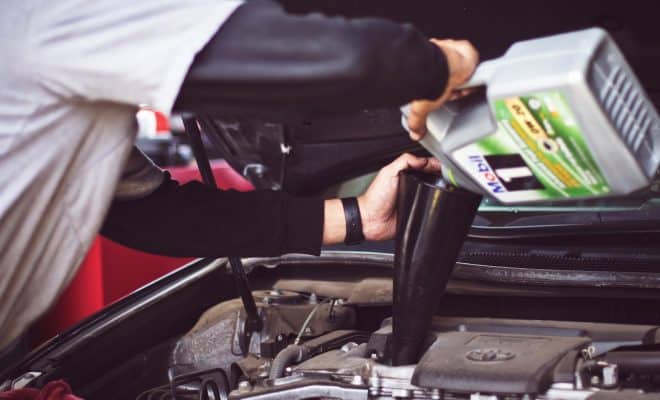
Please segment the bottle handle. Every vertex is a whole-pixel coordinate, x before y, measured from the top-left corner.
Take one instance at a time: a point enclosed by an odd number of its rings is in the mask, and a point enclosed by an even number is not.
[[[478,65],[475,71],[469,80],[457,89],[465,89],[474,88],[482,86],[487,86],[493,75],[496,69],[498,59],[495,59],[482,62]]]

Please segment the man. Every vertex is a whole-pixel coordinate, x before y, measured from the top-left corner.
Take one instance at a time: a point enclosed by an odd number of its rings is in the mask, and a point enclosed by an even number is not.
[[[392,106],[416,100],[409,122],[417,138],[424,134],[425,114],[456,94],[454,90],[471,75],[478,56],[467,42],[427,40],[412,27],[377,19],[348,20],[317,15],[289,16],[273,1],[257,0],[242,4],[241,0],[58,0],[8,0],[0,14],[0,266],[0,349],[5,348],[47,309],[73,275],[105,216],[135,139],[135,111],[143,103],[168,114],[173,106],[192,111],[217,104],[278,106],[302,109],[355,110],[363,107]],[[338,243],[346,237],[344,214],[340,200],[298,199],[279,192],[234,193],[212,190],[197,184],[180,186],[162,174],[128,200],[116,203],[106,228],[107,233],[143,249],[154,250],[135,227],[179,230],[181,247],[168,249],[176,255],[266,255],[292,251],[318,253],[322,243]],[[394,229],[394,203],[398,171],[407,167],[436,171],[438,163],[405,155],[383,171],[359,202],[365,238],[375,240],[392,237]],[[154,209],[176,211],[166,215],[148,211]]]

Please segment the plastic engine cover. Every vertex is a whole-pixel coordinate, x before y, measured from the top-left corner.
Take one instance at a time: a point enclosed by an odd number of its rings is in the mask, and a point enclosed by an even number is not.
[[[517,393],[522,394],[543,393],[552,382],[553,372],[556,366],[567,353],[587,347],[590,343],[590,339],[582,337],[540,336],[509,334],[466,332],[447,332],[439,336],[422,358],[414,371],[412,382],[416,386],[462,392]]]

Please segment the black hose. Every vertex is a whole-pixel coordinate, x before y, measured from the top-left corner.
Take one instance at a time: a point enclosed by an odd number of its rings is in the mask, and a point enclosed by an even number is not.
[[[584,361],[581,365],[578,371],[578,376],[584,387],[592,386],[591,382],[592,376],[602,376],[604,367],[613,365],[617,366],[619,373],[660,374],[660,352],[656,351],[614,351],[596,359]],[[616,387],[618,383],[614,383],[609,387],[600,382],[592,385],[604,389]]]
[[[610,364],[617,364],[620,371],[624,372],[645,373],[653,373],[660,374],[660,351],[618,351],[614,352],[611,352],[604,356],[602,359]]]
[[[366,343],[371,335],[367,332],[351,330],[336,330],[308,341],[304,344],[300,345],[293,344],[288,346],[277,354],[272,363],[269,375],[269,379],[276,379],[282,377],[287,367],[295,363],[299,363],[319,354],[340,348],[347,343],[351,342],[358,343]]]
[[[311,353],[309,347],[302,345],[288,345],[286,348],[279,352],[272,362],[269,375],[269,379],[276,379],[282,377],[287,367],[294,363],[298,363],[308,359]]]

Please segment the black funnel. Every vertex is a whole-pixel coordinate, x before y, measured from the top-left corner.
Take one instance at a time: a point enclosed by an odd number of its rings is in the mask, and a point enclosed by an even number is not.
[[[406,365],[418,362],[436,305],[443,294],[457,258],[480,203],[481,196],[447,184],[443,179],[438,176],[409,171],[400,174],[397,216],[397,225],[394,282],[393,327],[391,354],[393,365]]]

